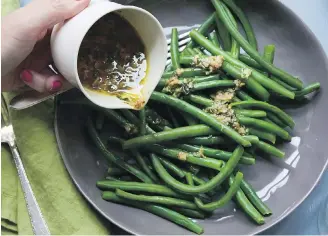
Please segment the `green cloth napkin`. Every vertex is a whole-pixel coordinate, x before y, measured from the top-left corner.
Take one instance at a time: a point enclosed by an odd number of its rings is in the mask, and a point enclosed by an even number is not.
[[[73,183],[65,167],[58,150],[53,128],[54,110],[54,104],[53,100],[49,100],[31,108],[20,111],[10,111],[15,132],[17,139],[17,143],[25,169],[35,195],[52,235],[104,235],[109,234],[109,222],[105,221],[86,201]],[[19,234],[22,235],[29,235],[33,233],[23,194],[10,150],[7,146],[2,144],[1,150],[1,230],[3,235]],[[2,15],[6,14],[19,6],[19,1],[15,0],[2,0]],[[5,94],[7,102],[12,95]]]
[[[109,233],[106,227],[110,224],[104,221],[86,201],[75,186],[72,181],[64,165],[58,150],[53,128],[54,106],[53,100],[49,100],[40,104],[28,109],[20,111],[10,111],[19,149],[23,163],[33,190],[42,212],[52,234],[60,235],[63,234],[68,235],[73,234],[82,235],[104,235]],[[1,223],[2,229],[23,235],[32,234],[32,230],[29,217],[27,212],[26,205],[14,163],[9,150],[5,145],[2,145],[1,152],[1,177],[2,181],[1,192],[1,196],[2,200],[1,205]]]

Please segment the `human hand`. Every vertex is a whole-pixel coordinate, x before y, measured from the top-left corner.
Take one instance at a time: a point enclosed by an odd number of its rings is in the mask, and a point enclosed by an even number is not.
[[[1,27],[1,64],[2,76],[1,81],[2,91],[13,91],[21,89],[26,85],[40,92],[54,92],[60,90],[64,79],[61,75],[55,74],[48,66],[52,61],[50,46],[50,34],[54,25],[72,17],[79,13],[89,4],[90,0],[34,0],[29,4],[2,18]]]

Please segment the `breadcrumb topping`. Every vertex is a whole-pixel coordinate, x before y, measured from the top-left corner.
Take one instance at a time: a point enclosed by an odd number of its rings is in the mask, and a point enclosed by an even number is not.
[[[224,59],[222,56],[214,56],[202,57],[198,55],[197,55],[193,57],[193,62],[195,66],[205,69],[208,69],[210,73],[217,71],[220,69],[223,63]]]
[[[177,157],[178,157],[179,160],[186,161],[187,159],[187,153],[183,152],[179,152]]]
[[[205,108],[205,110],[204,111],[212,115],[223,124],[224,124],[233,128],[240,134],[242,135],[246,135],[248,131],[244,126],[240,125],[234,111],[231,107],[229,102],[226,100],[215,100],[214,104],[212,106]]]
[[[191,79],[187,79],[187,78],[179,80],[177,76],[172,76],[167,82],[165,86],[162,91],[163,92],[169,94],[170,94],[176,97],[180,97],[182,95],[188,95],[193,87],[193,83]]]

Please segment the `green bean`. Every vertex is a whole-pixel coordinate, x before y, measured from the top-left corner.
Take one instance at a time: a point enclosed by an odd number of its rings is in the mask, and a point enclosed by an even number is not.
[[[195,118],[190,116],[190,115],[183,112],[180,112],[180,113],[186,122],[187,122],[188,126],[192,126],[200,124],[199,123]]]
[[[220,88],[231,87],[235,87],[236,85],[234,81],[232,80],[219,80],[215,81],[210,81],[199,83],[194,84],[192,90],[192,91],[196,91],[213,88]]]
[[[181,64],[186,65],[192,65],[194,64],[194,60],[195,56],[190,56],[182,55],[181,57],[180,55],[180,60]]]
[[[241,183],[243,179],[243,175],[241,172],[237,172],[236,177],[235,177],[233,182],[229,189],[223,197],[218,200],[207,204],[203,204],[200,200],[201,199],[196,198],[195,202],[198,207],[202,210],[211,212],[226,205],[235,195],[239,189]]]
[[[110,176],[106,176],[105,178],[106,180],[115,181],[121,181],[119,180],[121,179]]]
[[[198,108],[191,105],[186,102],[172,96],[171,96],[161,93],[154,91],[150,98],[152,100],[153,100],[172,106],[185,112],[199,119],[211,127],[225,134],[229,137],[230,137],[238,143],[239,143],[247,147],[252,145],[239,134],[234,130],[218,121],[215,117],[210,115]]]
[[[231,49],[231,37],[230,33],[229,33],[224,25],[219,19],[217,15],[216,14],[215,20],[217,28],[217,30],[219,34],[221,41],[222,39],[223,49],[226,51],[230,51]]]
[[[262,118],[262,120],[268,122],[272,124],[277,125],[276,123],[269,119],[270,118],[264,117],[266,118]],[[286,126],[283,127],[279,126],[284,129]]]
[[[167,106],[166,107],[167,111],[173,125],[173,127],[178,128],[176,127],[180,127],[180,123],[178,121],[176,117],[173,113],[171,107]]]
[[[206,147],[194,146],[186,144],[176,144],[175,147],[189,152],[202,153],[204,156],[221,160],[226,161],[227,161],[231,158],[232,154],[233,153],[225,151]],[[252,165],[255,164],[255,160],[256,159],[243,156],[242,156],[240,160],[240,164]]]
[[[117,157],[109,151],[106,148],[99,136],[90,118],[89,118],[87,122],[87,128],[91,138],[106,159],[111,162],[114,163],[120,167],[138,178],[144,182],[149,183],[153,183],[153,181],[145,174],[142,171],[135,167],[129,164],[120,158]]]
[[[217,32],[215,31],[217,30],[215,30],[211,32],[208,37],[209,37],[209,38],[212,42],[212,43],[218,47],[220,47],[220,45]]]
[[[126,109],[122,109],[121,111],[124,116],[129,120],[129,122],[133,123],[135,125],[140,125],[140,122],[137,116],[134,115],[131,111]],[[153,131],[146,123],[146,131],[148,134],[151,133],[155,133],[154,129]]]
[[[114,190],[118,189],[135,192],[142,192],[161,195],[166,196],[179,198],[184,199],[191,199],[190,196],[177,193],[171,189],[163,185],[157,184],[151,184],[136,182],[117,181],[106,180],[102,180],[97,182],[97,187],[102,190]]]
[[[153,152],[173,159],[201,166],[213,169],[220,170],[224,163],[223,161],[214,159],[212,158],[201,158],[189,153],[183,152],[183,150],[168,148],[165,147],[160,145],[155,144],[153,145],[149,145],[145,148]]]
[[[276,77],[271,75],[271,76],[270,78],[277,83],[282,86],[291,91],[295,92],[296,89],[293,87],[289,85],[283,81]],[[295,95],[296,97],[296,94]]]
[[[248,128],[250,134],[254,135],[260,138],[260,139],[269,141],[274,144],[275,144],[276,140],[276,136],[273,134],[266,132],[263,131],[259,129],[253,128],[249,127],[251,128]]]
[[[191,173],[187,173],[186,176],[186,180],[187,184],[191,186],[195,186],[194,183],[192,176],[192,175]],[[194,203],[201,202],[201,200],[195,196],[194,197],[194,202],[196,202]],[[214,190],[215,189],[211,190],[214,191]]]
[[[192,185],[190,186],[194,186],[193,177],[192,179],[192,174],[190,173],[186,173],[186,180],[187,184]]]
[[[149,212],[164,218],[184,227],[195,233],[200,234],[202,234],[204,230],[201,226],[184,216],[179,213],[164,207],[156,205],[150,204],[139,203],[131,201],[118,197],[115,193],[111,192],[103,192],[102,197],[105,200],[128,205],[138,208],[142,209]]]
[[[170,51],[171,53],[171,61],[173,69],[175,70],[179,68],[180,68],[179,57],[179,52],[178,37],[178,33],[177,28],[172,28],[171,35]]]
[[[245,116],[255,118],[262,118],[267,116],[267,113],[265,111],[259,110],[253,110],[239,109],[235,109],[236,114]]]
[[[177,208],[173,207],[172,209],[177,212],[187,217],[189,217],[195,219],[205,219],[205,217],[206,217],[204,213],[198,210],[193,210],[182,208]]]
[[[222,67],[223,70],[234,78],[237,79],[243,80],[243,81],[247,82],[248,78],[249,80],[250,73],[248,73],[252,71],[250,71],[246,73],[243,72],[246,71],[239,68],[235,67],[231,64],[227,62],[223,62]]]
[[[268,122],[272,124],[277,125],[277,124],[268,118],[264,117],[266,118],[262,118],[262,120]],[[282,126],[278,126],[280,127],[284,129],[286,127],[284,124],[283,128]]]
[[[258,81],[251,77],[250,77],[245,81],[246,85],[246,88],[258,96],[260,99],[264,101],[268,101],[270,96],[270,95],[267,89],[262,86],[262,84],[258,82]],[[239,91],[236,91],[237,95]]]
[[[273,64],[275,52],[275,45],[266,45],[264,48],[263,56],[263,60],[264,60],[272,64]],[[268,76],[270,75],[266,72],[261,72],[265,75]]]
[[[125,191],[118,189],[116,189],[116,195],[125,199],[133,201],[150,203],[154,203],[162,205],[171,206],[177,206],[189,209],[196,210],[198,209],[196,205],[196,204],[193,203],[188,201],[170,197],[160,196],[156,196],[142,195],[129,193]]]
[[[165,119],[161,116],[155,111],[154,110],[147,107],[146,108],[146,120],[148,124],[158,126],[163,130],[165,126],[170,127],[172,127],[172,125],[169,121]]]
[[[264,48],[264,50],[263,59],[268,62],[272,64],[273,64],[275,53],[275,45],[271,44],[270,45],[266,45]]]
[[[192,55],[189,53],[192,53],[188,50],[184,50],[179,54],[182,55]]]
[[[123,114],[125,118],[129,120],[129,122],[130,122],[135,125],[139,125],[140,121],[139,120],[131,111],[126,109],[121,109],[123,110],[120,110],[122,114]]]
[[[232,56],[235,58],[238,58],[240,53],[240,47],[237,41],[233,38],[232,37],[231,49],[230,51]],[[233,26],[237,28],[237,23],[234,17],[228,8],[223,4],[222,4],[230,22]]]
[[[241,79],[239,80],[245,81],[246,85],[247,88],[252,91],[259,96],[262,100],[266,101],[268,100],[270,95],[269,93],[262,85],[252,78],[249,78],[250,73],[246,71],[248,70],[244,70],[240,69],[225,61],[224,61],[222,65],[222,69],[227,73],[236,79]],[[195,59],[191,56],[183,56],[180,58],[181,64],[192,64],[194,60]],[[225,78],[222,76],[221,76],[221,77]]]
[[[247,17],[241,9],[235,4],[233,0],[223,0],[223,1],[233,12],[239,19],[242,25],[246,35],[248,41],[251,46],[256,50],[257,50],[257,42],[253,28],[249,21]]]
[[[181,55],[186,55],[193,56],[197,55],[197,52],[195,51],[191,48],[187,48],[183,51],[189,53],[187,54],[183,54]]]
[[[216,16],[215,12],[214,14],[213,12],[203,23],[197,30],[200,34],[206,34],[214,23]],[[192,48],[196,45],[195,44],[192,40],[186,45],[186,49],[188,48]]]
[[[285,157],[285,153],[280,150],[277,148],[273,146],[262,141],[261,141],[255,146],[259,149],[265,152],[266,153],[267,153],[280,158],[284,158]]]
[[[299,91],[295,91],[296,98],[299,98],[307,95],[320,89],[320,83],[316,82],[318,83],[315,83],[311,84]]]
[[[174,76],[178,75],[179,78],[188,78],[196,76],[203,76],[208,74],[208,71],[204,70],[205,69],[195,68],[182,68],[178,69],[178,74],[176,70],[169,72],[164,73],[162,76],[162,78],[170,78]]]
[[[280,118],[273,113],[271,112],[267,112],[267,118],[272,122],[283,128],[284,128],[287,126],[283,121],[282,122]]]
[[[135,182],[139,181],[138,179],[133,176],[132,176],[127,173],[125,175],[121,176],[116,179],[115,179],[112,177],[108,176],[105,178],[106,180],[117,181],[127,181],[131,182],[132,181],[137,181]]]
[[[139,133],[141,136],[146,134],[146,114],[145,109],[141,109],[139,112],[140,125],[139,128]]]
[[[155,169],[163,181],[171,187],[183,193],[192,194],[196,194],[205,193],[210,191],[221,184],[226,178],[230,176],[234,169],[237,165],[242,155],[243,155],[244,149],[242,146],[238,146],[234,151],[231,157],[217,175],[210,180],[204,184],[197,186],[190,186],[182,183],[173,178],[165,169],[161,164],[157,157],[155,155],[151,155],[153,165]]]
[[[192,145],[206,146],[219,145],[226,144],[230,142],[231,144],[231,141],[227,141],[224,137],[218,136],[212,136],[213,135],[209,136],[199,137],[189,138],[181,140],[181,143],[194,144]]]
[[[123,149],[129,149],[138,147],[150,144],[154,144],[172,140],[191,137],[195,137],[205,135],[213,134],[217,133],[216,131],[208,126],[200,124],[198,125],[190,126],[177,128],[164,131],[152,134],[136,137],[128,140],[123,143]]]
[[[261,70],[264,68],[259,64],[252,58],[246,54],[240,54],[239,56],[239,60],[241,61],[247,65],[255,69],[257,69]],[[279,78],[278,80],[280,81]]]
[[[137,162],[142,169],[153,181],[153,182],[158,183],[159,181],[158,177],[156,175],[149,167],[145,160],[145,157],[142,156],[138,150],[132,149],[131,152],[134,156],[135,157]]]
[[[211,81],[215,81],[220,79],[220,75],[218,74],[213,74],[215,75],[204,76],[200,76],[192,78],[187,78],[188,81],[190,81],[195,84],[198,83],[206,82]],[[157,85],[157,87],[162,88],[167,85],[171,78],[162,78]]]
[[[187,172],[186,175],[186,177],[188,173],[192,175],[192,178],[194,182],[196,182],[197,185],[202,185],[207,183],[202,179],[198,177],[197,176],[192,174],[189,172]]]
[[[258,95],[262,100],[267,101],[269,98],[269,92],[259,83],[255,80],[251,78],[247,77],[249,76],[249,72],[247,72],[247,70],[240,69],[225,61],[224,61],[222,65],[222,69],[228,73],[230,75],[236,79],[239,79],[245,81],[246,85],[246,87]],[[193,64],[194,58],[193,56],[181,56],[180,59],[180,63],[183,64]]]
[[[234,96],[231,100],[231,102],[237,102],[241,101],[238,97]]]
[[[244,156],[249,157],[253,157],[253,155],[246,151],[244,152]],[[258,137],[254,136],[255,137],[258,139],[257,144],[259,141]]]
[[[245,135],[244,138],[251,142],[252,145],[255,145],[259,143],[259,138],[257,136],[251,135]],[[248,154],[247,152],[243,152],[245,153],[245,156],[252,157],[253,157],[252,155],[248,155]]]
[[[272,133],[280,137],[285,140],[290,141],[291,139],[291,137],[287,131],[282,128],[278,126],[273,123],[268,122],[263,120],[247,117],[241,116],[237,116],[237,118],[242,125],[248,126],[255,127],[262,130]]]
[[[184,178],[185,176],[185,175],[184,171],[179,168],[178,166],[167,160],[158,156],[158,158],[161,162],[163,166],[174,174],[178,177],[180,178]]]
[[[265,221],[263,217],[252,204],[248,199],[244,193],[243,190],[239,189],[236,194],[235,197],[237,203],[242,210],[253,220],[258,224],[261,225],[265,223]],[[229,179],[229,183],[230,187],[233,183],[234,179],[235,178],[231,177]]]
[[[220,79],[220,75],[218,74],[213,74],[215,75],[204,76],[200,76],[193,78],[193,81],[198,83],[201,82],[213,81],[218,80]]]
[[[269,216],[273,213],[272,212],[264,202],[260,199],[255,191],[252,186],[243,179],[240,186],[243,191],[247,197],[251,202],[263,216]]]
[[[185,176],[188,184],[193,186],[194,185],[193,182],[196,182],[197,185],[207,184],[206,183],[204,180],[189,172],[186,172],[185,170]],[[216,194],[215,189],[215,188],[211,190],[207,193],[210,194],[212,196]],[[207,202],[211,201],[211,199],[207,199]],[[189,182],[189,178],[192,183],[191,185]],[[199,197],[203,195],[200,195],[202,194],[198,195]],[[193,196],[192,198],[194,198]],[[204,200],[206,200],[205,198]]]
[[[208,107],[212,106],[214,103],[214,101],[210,99],[205,98],[201,96],[191,94],[187,96],[188,99],[193,102],[197,104],[202,105]]]
[[[231,35],[251,57],[255,60],[261,65],[269,72],[283,80],[283,81],[296,88],[300,89],[304,86],[303,85],[302,81],[296,78],[284,71],[265,61],[262,57],[243,37],[239,32],[238,29],[233,26],[229,21],[229,17],[222,6],[222,3],[218,0],[211,0],[212,4],[213,4],[220,19],[223,23]]]
[[[138,132],[138,128],[133,124],[129,123],[129,121],[127,120],[117,112],[113,110],[109,109],[102,109],[103,112],[105,116],[112,120],[120,126],[125,129],[126,132],[130,134],[134,134]]]
[[[107,170],[107,174],[112,176],[121,175],[125,174],[127,172],[123,169],[114,167],[109,167]]]
[[[214,55],[220,55],[224,57],[225,61],[229,62],[230,63],[234,66],[240,68],[245,68],[252,69],[237,59],[232,57],[230,54],[222,50],[214,45],[207,39],[203,36],[197,33],[196,31],[192,30],[190,33],[191,38],[193,38],[196,42]],[[251,78],[253,78],[262,85],[266,88],[271,90],[283,96],[293,99],[295,95],[295,94],[279,84],[273,81],[264,75],[260,73],[255,70],[252,70],[252,73],[248,80]]]
[[[190,174],[192,173],[186,173],[186,180],[188,185],[193,186],[194,186],[194,182],[195,182],[199,185],[200,185],[207,183],[203,180],[198,178],[195,178],[195,175]],[[220,189],[220,186],[216,186],[218,187],[215,187],[210,191],[207,193],[210,194],[212,196],[216,195],[216,189],[217,191],[219,187]],[[200,201],[201,203],[201,199],[199,197],[195,196],[194,197],[194,201],[197,202],[195,201]],[[212,201],[211,200],[207,201],[208,202]],[[209,179],[211,179],[210,177]]]
[[[273,113],[279,117],[285,124],[292,128],[296,125],[295,124],[292,118],[287,114],[283,111],[277,107],[272,105],[265,102],[257,101],[244,101],[242,102],[232,103],[231,105],[232,107],[247,108],[260,108]]]
[[[256,100],[253,98],[245,92],[241,90],[237,90],[239,91],[236,91],[237,96],[242,100],[245,101],[252,100]]]

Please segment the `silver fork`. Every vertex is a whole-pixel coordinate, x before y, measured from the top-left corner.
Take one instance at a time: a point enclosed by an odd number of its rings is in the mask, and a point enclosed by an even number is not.
[[[23,92],[15,97],[11,100],[9,106],[14,109],[19,110],[20,110],[33,106],[42,102],[71,89],[72,87],[71,85],[67,84],[63,89],[53,94],[47,93],[42,94],[34,90]],[[190,31],[179,35],[178,42],[179,46],[179,50],[180,52],[184,49],[186,44],[191,40],[189,36]],[[167,59],[166,65],[169,65],[171,63],[171,59],[170,49],[171,39],[168,39],[167,42],[168,47],[167,50],[168,50]]]
[[[50,235],[50,232],[42,214],[38,204],[34,195],[30,184],[28,179],[16,144],[16,140],[13,128],[7,108],[4,100],[1,94],[1,143],[7,143],[10,147],[17,170],[20,181],[23,191],[31,223],[34,235]]]
[[[190,31],[186,32],[182,34],[180,34],[178,39],[179,51],[182,52],[185,48],[187,43],[188,44],[191,40],[191,38],[189,36]],[[171,57],[170,51],[171,39],[169,39],[167,40],[168,48],[167,47],[168,52],[167,57],[168,59],[166,63],[167,66],[171,61],[170,59]]]

